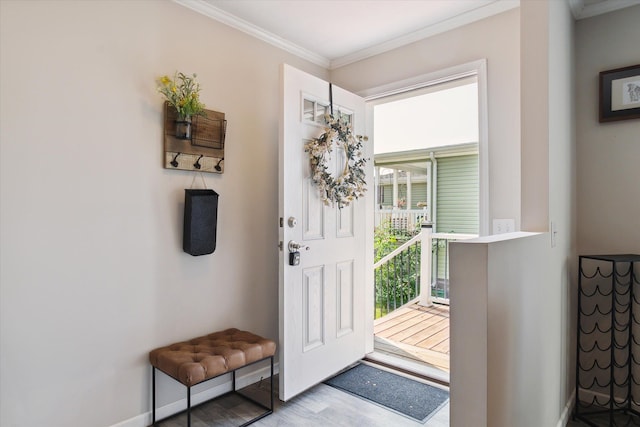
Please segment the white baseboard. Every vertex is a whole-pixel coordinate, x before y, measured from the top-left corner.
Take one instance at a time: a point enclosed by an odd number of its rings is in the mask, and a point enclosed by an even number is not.
[[[579,389],[580,396],[584,398],[580,401],[592,402],[595,398],[599,402],[606,403],[609,399],[609,395],[599,392],[591,390],[585,389]],[[614,395],[615,399],[618,401],[622,401],[625,399],[624,396]],[[587,396],[587,400],[583,399]],[[575,390],[574,392],[574,399],[575,397]]]
[[[558,422],[556,427],[566,427],[573,410],[573,406],[575,401],[575,389],[570,396],[566,404]]]
[[[192,406],[196,405],[219,396],[232,390],[232,383],[230,378],[225,382],[192,395],[191,400]],[[266,366],[236,377],[236,384],[238,389],[242,388],[257,382],[264,378],[268,378],[270,373],[270,366]],[[161,407],[156,408],[156,418],[160,420],[185,410],[187,406],[187,399],[185,398]],[[150,425],[152,421],[152,410],[147,412],[115,424],[109,427],[146,427]],[[274,376],[279,372],[279,364],[274,362]]]

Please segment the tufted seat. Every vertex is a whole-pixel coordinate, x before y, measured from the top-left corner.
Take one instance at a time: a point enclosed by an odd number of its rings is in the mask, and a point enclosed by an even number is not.
[[[233,328],[156,349],[149,353],[150,364],[188,387],[219,375],[265,358],[275,354],[276,345],[274,341],[263,338],[253,333]]]
[[[158,348],[149,352],[149,359],[152,366],[153,376],[153,421],[155,425],[155,369],[159,370],[187,387],[187,407],[188,425],[190,425],[191,394],[190,390],[192,386],[224,374],[228,372],[232,373],[233,392],[237,392],[235,370],[270,358],[271,363],[271,403],[269,407],[250,398],[243,396],[264,408],[267,412],[242,425],[247,425],[273,412],[273,359],[276,349],[276,345],[274,341],[264,338],[250,332],[232,328],[226,330],[212,333],[204,336]]]

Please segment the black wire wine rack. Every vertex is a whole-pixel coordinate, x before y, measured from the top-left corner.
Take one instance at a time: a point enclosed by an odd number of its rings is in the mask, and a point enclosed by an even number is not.
[[[573,416],[591,426],[640,426],[640,271],[636,270],[640,265],[640,255],[625,254],[621,255],[591,255],[579,257],[578,301],[575,408]]]

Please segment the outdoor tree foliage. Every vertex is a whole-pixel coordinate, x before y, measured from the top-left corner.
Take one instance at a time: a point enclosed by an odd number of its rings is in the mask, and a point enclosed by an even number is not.
[[[381,317],[418,297],[420,293],[421,251],[421,242],[416,242],[395,257],[379,267],[374,271],[375,279],[375,319]],[[374,236],[374,262],[378,262],[414,236],[405,231],[393,228],[390,220],[386,220],[375,229]],[[432,283],[439,283],[442,276],[437,271],[446,271],[447,247],[447,239],[432,239]],[[446,298],[448,294],[443,287],[431,288],[432,296]]]
[[[375,270],[375,318],[381,317],[417,297],[419,293],[420,261],[421,246],[419,242],[412,245],[400,254]],[[378,261],[404,243],[408,237],[404,233],[400,233],[391,226],[391,222],[387,220],[377,227],[374,234],[374,262]]]

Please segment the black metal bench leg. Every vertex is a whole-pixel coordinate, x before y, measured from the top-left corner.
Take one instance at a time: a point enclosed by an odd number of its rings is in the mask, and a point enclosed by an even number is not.
[[[270,408],[272,412],[274,408],[274,383],[273,385],[274,379],[274,358],[275,357],[271,356],[270,361],[270,365],[271,370],[270,375],[270,381],[271,385],[270,392]]]
[[[153,365],[152,368],[152,419],[152,426],[155,426],[156,416],[156,369]]]
[[[187,387],[187,426],[190,427],[191,425],[191,387]]]

